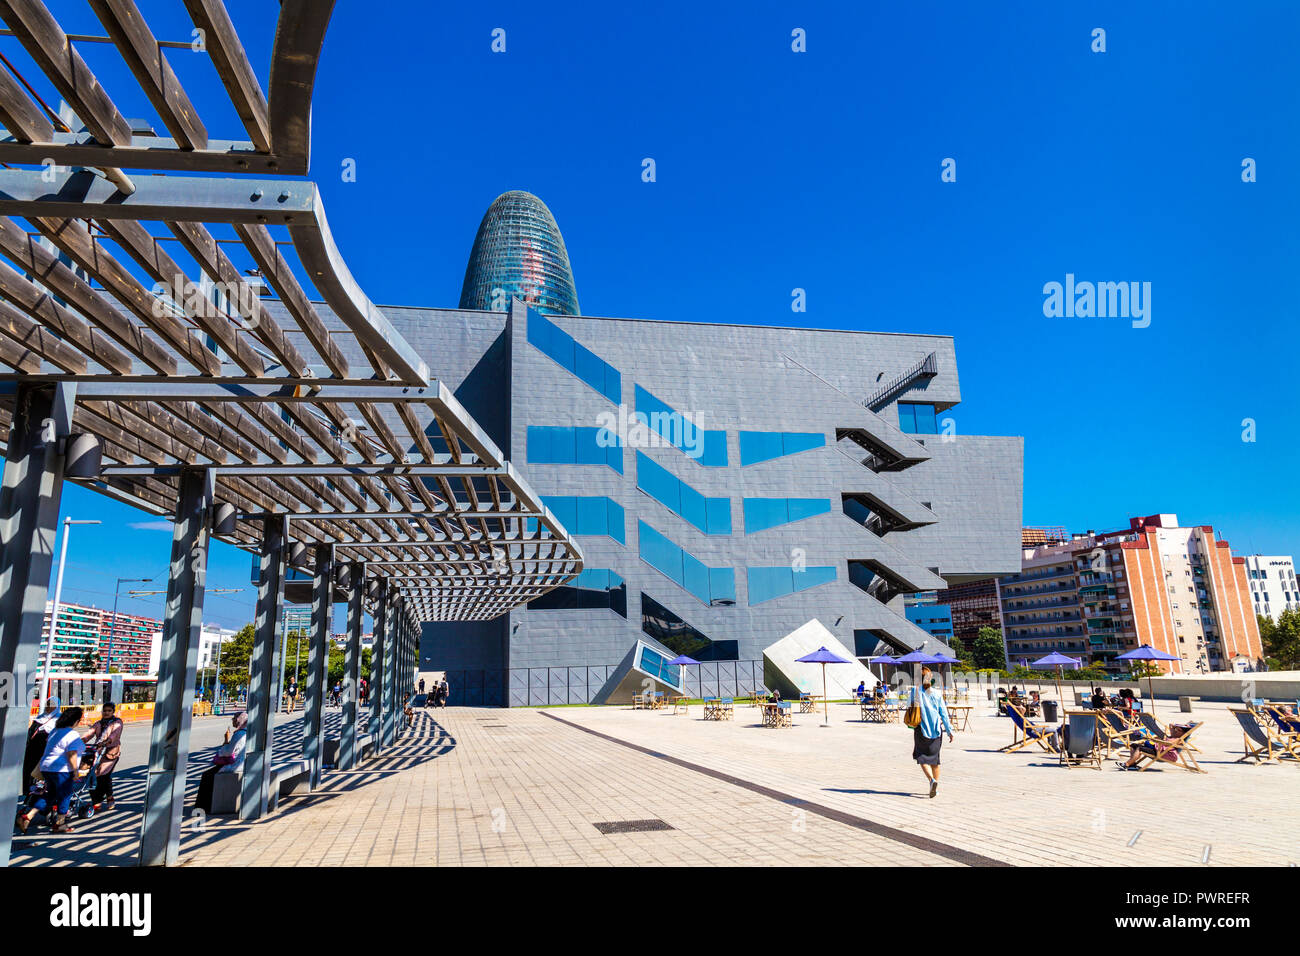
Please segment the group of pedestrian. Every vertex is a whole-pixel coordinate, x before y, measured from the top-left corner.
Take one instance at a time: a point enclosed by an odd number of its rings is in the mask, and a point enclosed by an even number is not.
[[[68,820],[71,802],[79,782],[92,771],[95,775],[90,800],[95,810],[111,810],[114,806],[112,775],[120,758],[123,724],[112,701],[103,704],[100,718],[84,730],[78,729],[85,712],[81,707],[61,708],[59,697],[49,697],[44,710],[29,724],[24,755],[23,782],[43,783],[43,789],[33,786],[18,813],[16,827],[24,834],[38,814],[44,813],[53,833],[69,833],[75,830]]]
[[[445,676],[434,683],[426,697],[426,707],[446,707],[449,694],[449,686]]]

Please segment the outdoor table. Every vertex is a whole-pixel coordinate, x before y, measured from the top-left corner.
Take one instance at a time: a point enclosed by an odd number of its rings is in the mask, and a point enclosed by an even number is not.
[[[762,705],[763,711],[763,725],[770,727],[792,726],[792,709],[789,703],[782,704],[769,702]]]
[[[718,720],[731,719],[734,712],[734,701],[730,699],[711,698],[704,702],[704,720]]]
[[[800,713],[805,713],[814,712],[821,695],[801,695],[799,699]]]
[[[673,711],[674,715],[680,713],[686,714],[689,713],[688,702],[689,698],[685,696],[677,696],[673,698]]]
[[[957,704],[948,706],[948,708],[952,716],[952,722],[955,730],[967,730],[968,728],[970,715],[974,706]]]

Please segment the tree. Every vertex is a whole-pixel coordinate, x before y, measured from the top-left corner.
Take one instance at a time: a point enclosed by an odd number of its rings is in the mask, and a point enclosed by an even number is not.
[[[950,650],[953,655],[958,658],[962,666],[954,665],[957,670],[969,670],[973,668],[974,660],[974,656],[971,650],[966,647],[963,641],[955,635],[951,639],[949,643]]]
[[[1133,661],[1130,672],[1132,679],[1137,680],[1149,677],[1159,677],[1164,673],[1154,662],[1148,661]]]
[[[1002,633],[996,628],[986,626],[980,628],[975,639],[972,650],[973,661],[977,668],[984,669],[1003,669],[1006,665],[1006,653]]]
[[[1270,670],[1291,670],[1300,669],[1300,610],[1287,610],[1280,613],[1276,621],[1262,615],[1258,615],[1259,630],[1265,658]]]
[[[87,649],[77,661],[75,666],[78,673],[98,673],[100,657],[94,650]]]
[[[251,622],[239,630],[234,637],[219,644],[217,654],[219,662],[220,682],[228,695],[234,689],[246,686],[248,682],[248,675],[253,646],[254,632]]]

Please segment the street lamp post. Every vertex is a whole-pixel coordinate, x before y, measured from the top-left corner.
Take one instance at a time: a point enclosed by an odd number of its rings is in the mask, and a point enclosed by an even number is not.
[[[61,600],[61,594],[70,527],[72,525],[97,525],[103,523],[99,520],[93,519],[75,520],[69,517],[65,517],[62,543],[54,598],[51,610],[50,627],[43,672],[40,700],[42,704],[48,697],[50,678],[53,661],[53,650],[57,632],[57,626]]]
[[[119,600],[121,583],[150,583],[152,578],[140,579],[118,578],[115,589],[115,598],[112,615],[110,619],[110,627],[107,651],[103,669],[106,674],[111,672],[113,647],[117,628],[117,611]],[[111,681],[105,685],[104,701],[109,702],[111,691]]]

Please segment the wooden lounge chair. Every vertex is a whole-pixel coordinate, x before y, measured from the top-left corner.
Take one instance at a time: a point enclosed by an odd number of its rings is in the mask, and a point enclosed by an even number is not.
[[[1137,712],[1135,715],[1141,727],[1146,730],[1150,737],[1163,738],[1168,736],[1167,728],[1159,722],[1153,714],[1145,712]],[[1201,752],[1199,748],[1192,744],[1188,748],[1194,752]]]
[[[1291,759],[1300,760],[1300,745],[1295,740],[1279,734],[1261,721],[1252,709],[1229,707],[1230,712],[1234,714],[1243,730],[1243,743],[1245,754],[1235,762],[1241,763],[1253,759],[1256,765],[1268,762],[1276,762],[1282,759]]]
[[[1059,753],[1060,762],[1067,767],[1090,765],[1095,769],[1101,770],[1102,760],[1099,741],[1099,727],[1100,721],[1096,712],[1080,710],[1067,712],[1068,721],[1064,730],[1064,744]]]
[[[1131,726],[1120,711],[1108,708],[1093,711],[1098,717],[1098,726],[1100,737],[1108,756],[1113,756],[1116,751],[1121,751],[1126,755],[1136,739],[1144,735],[1142,730]]]
[[[1189,725],[1185,733],[1180,736],[1150,734],[1140,741],[1134,741],[1140,752],[1136,768],[1144,772],[1157,764],[1171,764],[1196,773],[1206,773],[1200,768],[1192,754],[1193,749],[1190,739],[1203,723],[1195,722]]]
[[[1032,722],[1025,717],[1024,712],[1013,704],[1007,703],[1007,715],[1012,719],[1014,739],[1012,743],[1000,749],[1001,752],[1012,753],[1036,742],[1045,752],[1058,753],[1054,729]]]
[[[1288,718],[1278,707],[1271,705],[1264,705],[1261,710],[1265,717],[1275,725],[1277,734],[1293,742],[1300,741],[1300,719]]]

